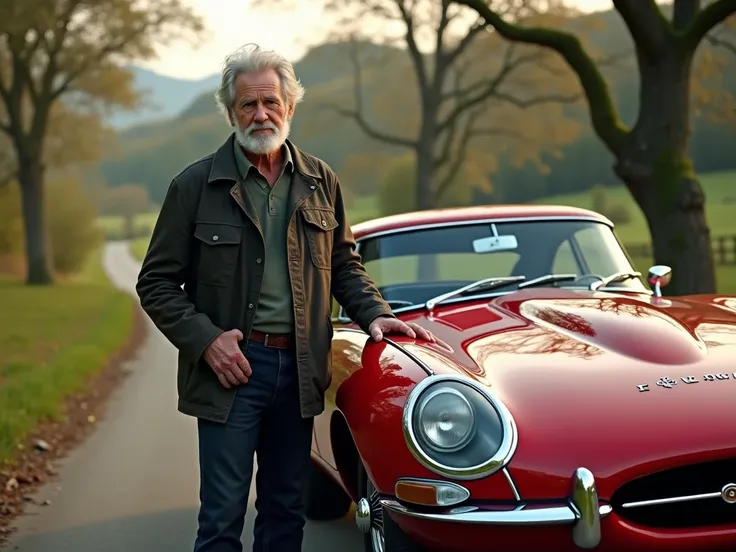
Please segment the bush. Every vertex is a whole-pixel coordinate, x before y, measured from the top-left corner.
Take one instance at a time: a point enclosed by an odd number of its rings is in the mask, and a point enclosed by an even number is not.
[[[94,205],[86,196],[80,183],[75,181],[57,181],[46,184],[45,206],[47,229],[52,268],[57,274],[68,275],[76,273],[84,267],[88,257],[101,243],[102,233],[97,224],[97,214]],[[13,184],[0,191],[0,253],[11,254],[23,254],[25,250],[25,242],[23,230],[19,189],[17,185]]]
[[[416,167],[415,158],[413,154],[398,159],[390,165],[385,178],[380,184],[378,192],[378,205],[380,214],[384,216],[408,212],[416,210],[417,206],[415,199],[416,193]],[[435,207],[449,207],[469,205],[472,199],[473,187],[465,170],[461,170],[456,176],[454,181]]]
[[[601,213],[608,218],[615,224],[624,224],[630,222],[631,218],[631,214],[626,204],[618,202],[619,203],[610,203],[605,206]]]
[[[47,185],[46,203],[47,223],[49,235],[53,270],[66,275],[76,273],[84,267],[90,253],[97,249],[101,242],[103,235],[97,224],[97,212],[92,202],[87,198],[81,185],[75,181],[61,181]]]
[[[609,202],[605,188],[600,185],[596,185],[590,190],[591,198],[591,209],[610,219],[615,224],[624,224],[630,222],[631,218],[631,214],[628,207],[625,203],[617,202],[613,203]]]

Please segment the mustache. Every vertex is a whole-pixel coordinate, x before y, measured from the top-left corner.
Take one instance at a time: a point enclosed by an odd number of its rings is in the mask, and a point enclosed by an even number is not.
[[[257,123],[253,123],[245,129],[244,134],[248,135],[255,131],[260,130],[272,130],[275,132],[279,131],[278,127],[272,123],[265,123],[261,124]]]

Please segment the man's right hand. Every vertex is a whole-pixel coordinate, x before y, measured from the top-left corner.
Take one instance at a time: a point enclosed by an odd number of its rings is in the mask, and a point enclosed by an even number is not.
[[[204,354],[204,358],[217,375],[220,382],[225,388],[247,383],[252,371],[249,363],[240,348],[239,343],[243,338],[243,333],[236,329],[222,333],[209,345]]]

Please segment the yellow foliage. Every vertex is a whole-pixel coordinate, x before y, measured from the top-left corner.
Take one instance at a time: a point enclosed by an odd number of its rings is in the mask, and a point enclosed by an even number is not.
[[[97,212],[91,201],[87,198],[81,185],[76,181],[58,180],[46,184],[46,201],[47,233],[49,237],[53,270],[59,274],[69,275],[77,272],[83,268],[89,254],[99,246],[102,236],[97,224]],[[18,255],[24,250],[24,239],[19,188],[15,182],[0,188],[0,255]]]

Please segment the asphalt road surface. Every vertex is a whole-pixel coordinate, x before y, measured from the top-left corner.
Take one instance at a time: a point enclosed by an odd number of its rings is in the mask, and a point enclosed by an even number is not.
[[[183,552],[191,551],[195,534],[198,502],[198,478],[195,420],[176,412],[175,350],[149,321],[151,331],[137,358],[128,364],[132,372],[111,400],[104,418],[89,439],[63,462],[59,478],[39,491],[35,502],[51,501],[49,505],[28,507],[26,515],[18,519],[18,529],[5,549],[26,552]],[[362,550],[360,534],[349,515],[341,521],[329,523],[307,522],[303,552],[358,552]],[[129,255],[125,243],[107,245],[104,259],[105,269],[117,286],[132,292],[140,265]],[[252,490],[243,538],[244,550],[249,551],[252,544],[255,492]]]

